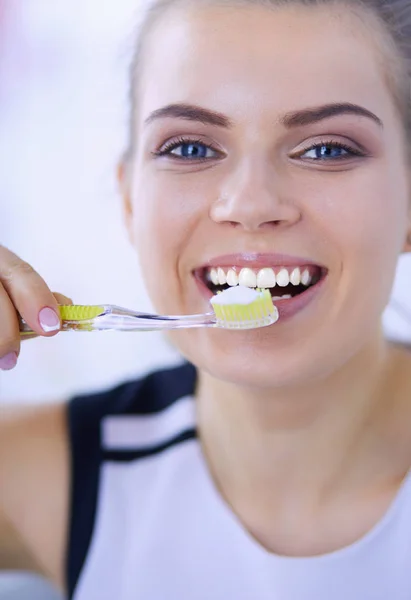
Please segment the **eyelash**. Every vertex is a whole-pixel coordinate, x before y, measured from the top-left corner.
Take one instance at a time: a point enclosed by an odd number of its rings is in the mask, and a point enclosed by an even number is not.
[[[220,152],[211,145],[206,143],[203,139],[196,138],[181,137],[165,143],[160,149],[151,153],[156,157],[170,156],[171,152],[180,146],[189,144],[194,145],[198,144],[206,147],[217,153]],[[322,140],[314,144],[309,145],[292,157],[301,157],[308,152],[325,146],[343,149],[352,156],[365,157],[366,153],[340,141],[334,140]],[[212,159],[205,157],[201,157],[193,159],[175,156],[171,156],[177,160],[186,161],[195,161],[202,162],[212,160]],[[306,159],[308,160],[320,162],[321,160],[330,162],[343,160],[350,157],[343,157],[339,158],[319,159]]]
[[[340,141],[334,140],[322,140],[317,142],[306,147],[298,153],[297,157],[303,156],[303,155],[312,150],[325,146],[337,148],[344,150],[352,156],[365,157],[366,153],[362,151]],[[344,157],[339,158],[323,159],[325,161],[338,161],[348,157]],[[318,163],[321,159],[317,159]],[[310,160],[316,160],[314,159],[307,159]]]
[[[204,140],[196,138],[189,138],[181,137],[165,143],[159,150],[152,152],[155,157],[169,156],[172,151],[182,145],[194,145],[198,144],[209,148],[218,154],[219,151],[211,145],[205,142]],[[210,158],[201,158],[191,159],[183,158],[176,156],[172,157],[178,160],[197,161],[209,161]]]

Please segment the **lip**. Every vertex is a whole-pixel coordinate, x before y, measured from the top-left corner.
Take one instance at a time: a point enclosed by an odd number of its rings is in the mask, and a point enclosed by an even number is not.
[[[211,259],[196,270],[207,268],[211,268],[226,267],[224,268],[236,267],[256,269],[267,267],[287,267],[316,266],[326,269],[326,267],[306,257],[298,257],[284,254],[248,253],[239,253],[219,256]]]

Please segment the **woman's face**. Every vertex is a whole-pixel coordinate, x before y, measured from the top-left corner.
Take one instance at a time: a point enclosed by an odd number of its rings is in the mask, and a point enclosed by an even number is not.
[[[298,385],[333,372],[379,334],[381,313],[389,300],[397,259],[406,238],[409,193],[400,121],[377,52],[360,19],[351,14],[322,9],[288,8],[274,11],[262,7],[224,8],[212,7],[171,11],[156,27],[147,41],[139,89],[135,156],[132,163],[127,217],[129,229],[138,251],[148,289],[157,311],[164,314],[188,314],[209,312],[211,265],[233,285],[238,279],[250,285],[269,285],[278,280],[272,296],[307,291],[291,299],[279,300],[280,321],[272,327],[244,332],[203,329],[173,332],[173,341],[194,364],[220,378],[254,387]],[[316,285],[281,287],[291,275],[294,283],[306,270],[303,281]]]

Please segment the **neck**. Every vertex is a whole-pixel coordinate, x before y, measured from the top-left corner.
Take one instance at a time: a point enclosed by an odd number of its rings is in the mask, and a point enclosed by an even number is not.
[[[216,379],[205,373],[200,373],[197,392],[199,427],[204,449],[215,478],[225,495],[243,497],[255,494],[269,499],[272,494],[278,495],[280,491],[288,499],[292,493],[297,496],[304,490],[305,498],[309,487],[316,499],[337,486],[345,477],[345,484],[356,486],[362,482],[367,457],[374,456],[374,448],[385,409],[386,388],[392,368],[388,346],[380,337],[365,347],[340,370],[323,380],[286,389],[265,390],[245,389]],[[367,468],[374,469],[382,468],[373,458]]]

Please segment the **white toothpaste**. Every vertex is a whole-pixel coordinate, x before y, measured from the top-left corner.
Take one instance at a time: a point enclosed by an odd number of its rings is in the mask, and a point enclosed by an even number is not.
[[[244,286],[235,286],[228,289],[214,296],[210,301],[212,305],[247,305],[251,304],[261,296],[261,292],[255,290]]]

